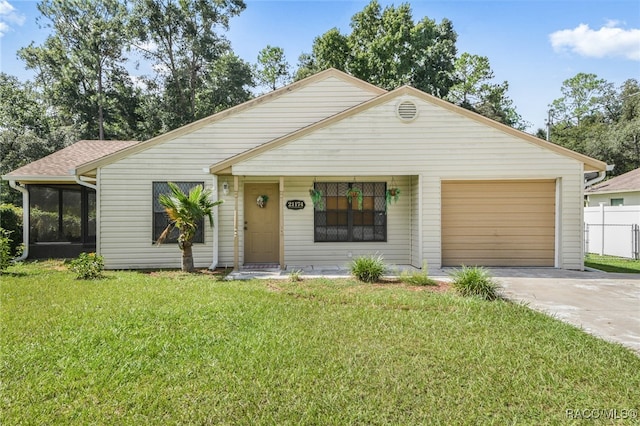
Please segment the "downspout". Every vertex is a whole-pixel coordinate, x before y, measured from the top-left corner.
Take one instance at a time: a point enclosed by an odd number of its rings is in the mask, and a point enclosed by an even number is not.
[[[84,186],[90,188],[96,191],[97,194],[97,185],[87,182],[88,178],[82,176],[74,175],[75,180],[79,185]]]
[[[606,177],[606,173],[613,170],[615,166],[616,165],[606,165],[606,170],[602,171],[600,171],[598,176],[595,178],[584,182],[584,187],[585,189],[589,187],[602,181]]]
[[[30,226],[29,215],[29,191],[23,186],[19,184],[13,180],[9,180],[10,187],[21,192],[23,197],[23,251],[21,255],[13,259],[13,262],[18,262],[27,259],[29,252],[29,230]]]

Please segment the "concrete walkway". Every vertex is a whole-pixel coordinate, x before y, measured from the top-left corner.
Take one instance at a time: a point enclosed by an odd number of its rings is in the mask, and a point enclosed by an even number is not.
[[[640,355],[640,274],[621,274],[596,271],[572,271],[549,268],[490,268],[491,273],[502,286],[502,294],[508,299],[523,303],[532,308],[579,327],[589,333],[609,341],[621,344],[633,350]],[[347,266],[327,266],[317,267],[309,266],[302,268],[293,268],[283,271],[276,268],[264,270],[243,270],[231,273],[227,279],[249,279],[258,278],[287,279],[294,270],[299,272],[304,278],[324,277],[331,278],[343,278],[350,275]],[[429,271],[430,277],[442,280],[449,280],[450,269]],[[393,276],[403,270],[416,270],[409,266],[393,266],[389,268]]]

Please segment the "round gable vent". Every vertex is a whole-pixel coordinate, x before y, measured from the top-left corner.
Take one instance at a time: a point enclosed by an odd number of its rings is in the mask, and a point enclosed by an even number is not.
[[[417,117],[417,113],[418,113],[416,104],[411,101],[403,101],[398,105],[397,110],[397,114],[399,118],[403,121],[408,122],[413,120]]]

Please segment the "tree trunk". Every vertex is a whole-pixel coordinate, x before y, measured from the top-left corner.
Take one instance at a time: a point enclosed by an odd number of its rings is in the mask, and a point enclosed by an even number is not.
[[[192,244],[189,240],[188,242],[184,241],[182,245],[182,272],[193,272],[195,268],[194,267],[194,263],[192,249]]]

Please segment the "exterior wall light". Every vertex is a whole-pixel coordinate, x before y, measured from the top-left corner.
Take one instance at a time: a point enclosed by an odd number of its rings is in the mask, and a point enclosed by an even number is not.
[[[229,185],[227,181],[225,180],[222,184],[222,191],[225,196],[229,194]]]

